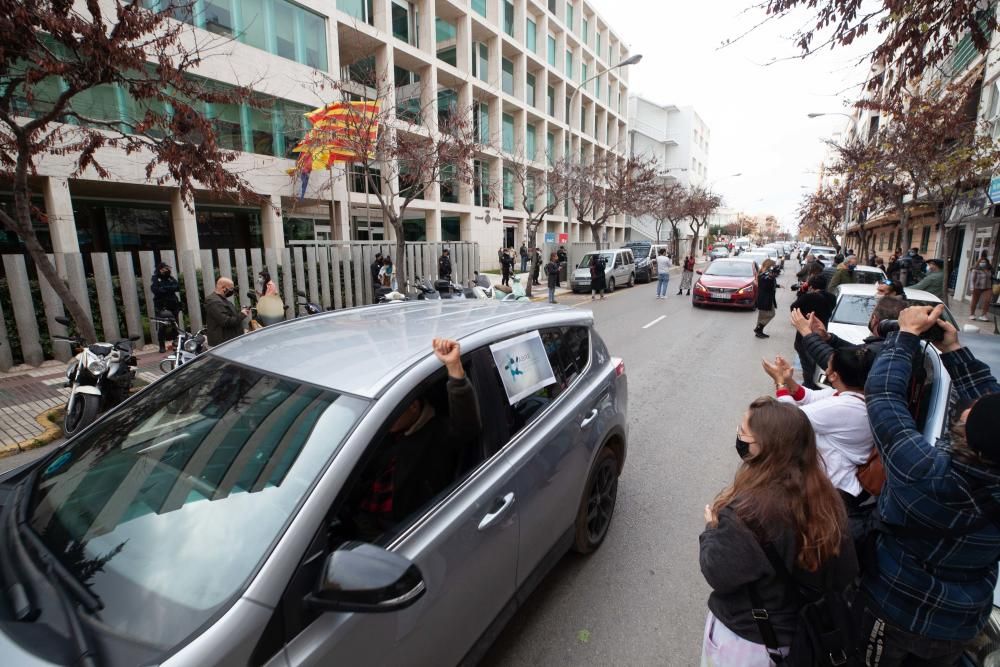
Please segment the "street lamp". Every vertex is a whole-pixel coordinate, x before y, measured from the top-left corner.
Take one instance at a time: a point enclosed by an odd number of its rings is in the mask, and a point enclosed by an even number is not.
[[[643,57],[641,54],[635,54],[613,66],[604,69],[597,72],[583,81],[575,87],[574,91],[570,98],[570,107],[576,96],[585,85],[591,81],[612,70],[639,63]]]
[[[849,172],[846,184],[845,199],[844,224],[843,235],[843,243],[846,247],[849,224],[851,215],[851,202],[852,176]],[[851,122],[851,132],[852,136],[856,132],[858,123],[858,119],[853,115],[842,112],[812,112],[807,114],[808,118],[812,119],[824,116],[837,115],[847,117]]]

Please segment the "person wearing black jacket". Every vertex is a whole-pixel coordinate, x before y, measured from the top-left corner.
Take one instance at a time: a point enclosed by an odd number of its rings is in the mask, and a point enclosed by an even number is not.
[[[514,259],[508,252],[503,252],[501,258],[502,280],[502,285],[509,285],[511,276],[513,272]]]
[[[539,278],[542,267],[542,256],[539,248],[534,248],[534,263],[532,271],[532,286],[540,286]],[[557,282],[558,280],[558,273],[557,275]]]
[[[448,249],[444,249],[438,261],[438,277],[442,280],[451,280],[452,270],[452,266],[450,258],[450,252]]]
[[[529,259],[529,254],[528,249],[525,243],[522,244],[519,250],[519,255],[521,263],[521,273],[525,273],[527,271],[527,267]]]
[[[470,444],[482,436],[480,408],[475,391],[466,376],[461,359],[461,348],[457,341],[446,339],[434,339],[432,343],[435,355],[447,368],[447,376],[448,414],[439,414],[432,405],[422,398],[415,399],[394,421],[373,462],[361,476],[360,496],[355,496],[353,518],[363,540],[372,541],[399,524],[451,484],[462,471],[463,455]]]
[[[545,270],[547,277],[549,303],[556,304],[555,291],[559,286],[560,280],[559,281],[560,266],[557,253],[552,252],[550,256],[550,262],[545,266]]]
[[[377,294],[380,285],[379,276],[381,269],[383,256],[381,252],[377,252],[374,259],[369,268],[370,269],[371,281],[373,292],[373,299]]]
[[[826,327],[836,304],[836,298],[826,291],[827,280],[821,275],[815,275],[809,279],[805,292],[801,292],[789,309],[793,311],[798,310],[802,316],[807,317],[811,314]],[[794,348],[799,356],[803,377],[803,385],[809,389],[817,389],[814,379],[816,365],[805,352],[802,334],[796,329]]]
[[[180,308],[180,301],[178,296],[179,286],[177,279],[172,276],[170,266],[164,262],[160,262],[157,267],[157,271],[151,282],[151,290],[153,294],[153,302],[155,314],[158,319],[170,320],[176,323]],[[176,334],[176,325],[166,325],[158,323],[156,328],[159,347],[161,353],[166,351],[165,345],[167,340]]]
[[[206,316],[208,344],[212,346],[218,345],[242,334],[244,322],[249,317],[249,310],[244,308],[241,313],[229,299],[236,293],[233,281],[225,277],[220,277],[217,282],[215,291],[206,298],[204,303]]]
[[[775,271],[776,267],[773,260],[767,258],[764,262],[758,275],[757,288],[757,297],[756,306],[758,310],[757,325],[754,330],[755,336],[759,338],[769,338],[769,335],[764,333],[764,327],[775,317],[776,299],[776,286]]]

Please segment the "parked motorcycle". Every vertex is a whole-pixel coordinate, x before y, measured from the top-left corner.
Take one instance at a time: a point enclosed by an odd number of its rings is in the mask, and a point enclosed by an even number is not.
[[[173,344],[174,348],[173,353],[164,358],[159,365],[161,372],[167,373],[193,360],[207,349],[206,329],[202,329],[196,333],[190,333],[176,326],[178,334]],[[162,320],[153,319],[153,323],[166,323]]]
[[[81,431],[96,419],[99,414],[113,407],[127,398],[134,380],[137,361],[133,353],[132,343],[141,339],[138,335],[111,343],[96,343],[89,345],[78,335],[67,336],[53,336],[53,339],[71,342],[75,356],[68,364],[66,372],[66,386],[72,388],[67,403],[63,429],[66,435],[71,436]],[[68,327],[72,325],[68,318],[57,317],[56,321]]]
[[[321,305],[308,301],[307,295],[304,291],[300,290],[296,292],[296,293],[300,300],[296,301],[296,305],[301,307],[303,311],[303,315],[314,315],[325,311]]]

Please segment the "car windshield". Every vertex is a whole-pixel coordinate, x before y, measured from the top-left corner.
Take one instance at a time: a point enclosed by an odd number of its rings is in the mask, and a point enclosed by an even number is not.
[[[589,268],[591,260],[595,255],[595,253],[587,253],[583,258],[577,268]],[[609,267],[614,264],[614,253],[606,252],[608,253],[600,253]]]
[[[745,277],[749,278],[753,277],[753,268],[751,263],[746,261],[727,261],[723,262],[717,261],[712,263],[704,273],[704,275],[712,276],[733,277]]]
[[[868,326],[876,304],[876,297],[872,295],[860,295],[844,294],[839,300],[831,317],[831,322],[855,325]],[[912,299],[907,299],[907,303],[912,306],[937,306],[936,302]],[[959,329],[957,322],[946,307],[942,318]]]
[[[39,470],[28,510],[30,526],[79,580],[102,599],[101,624],[114,633],[155,650],[166,650],[182,642],[241,592],[284,530],[308,492],[363,413],[367,402],[206,356],[168,376],[82,434]]]

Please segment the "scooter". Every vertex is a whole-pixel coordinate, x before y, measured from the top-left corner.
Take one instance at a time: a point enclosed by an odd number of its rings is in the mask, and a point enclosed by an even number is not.
[[[302,300],[296,301],[296,305],[302,307],[304,316],[313,315],[325,312],[321,305],[308,301],[307,295],[304,291],[300,290],[295,293]]]
[[[176,368],[192,361],[207,349],[206,329],[202,329],[196,333],[190,333],[177,326],[178,334],[173,344],[174,348],[173,353],[164,358],[159,365],[161,372],[168,373]],[[176,326],[176,322],[165,320],[153,319],[152,322]]]
[[[67,436],[75,435],[97,419],[98,415],[123,401],[128,395],[135,377],[137,361],[132,351],[132,343],[141,339],[137,335],[111,343],[96,343],[89,345],[78,335],[68,336],[52,336],[54,340],[66,341],[72,344],[75,355],[66,367],[66,386],[72,388],[67,403],[63,429]],[[65,326],[71,326],[70,319],[57,316],[56,321]]]

